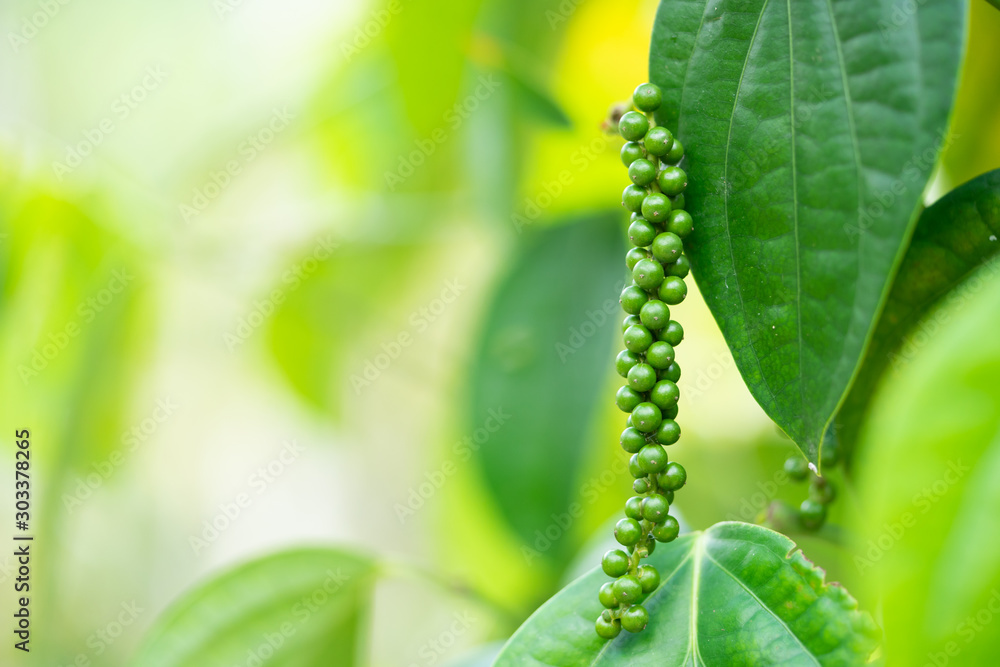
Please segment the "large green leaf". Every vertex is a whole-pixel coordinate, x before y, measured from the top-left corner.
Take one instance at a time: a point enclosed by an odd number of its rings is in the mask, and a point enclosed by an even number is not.
[[[597,638],[593,624],[603,609],[597,599],[598,587],[609,578],[598,568],[574,582],[537,610],[513,636],[494,664],[498,667],[534,665],[568,666],[595,665],[704,665],[726,667],[733,665],[862,665],[875,648],[879,632],[870,616],[857,610],[857,603],[842,587],[824,582],[824,573],[809,562],[787,537],[759,526],[724,521],[706,531],[685,535],[669,545],[661,545],[649,559],[661,573],[662,583],[644,603],[652,618],[644,631],[634,635],[624,632],[611,642]]]
[[[604,392],[612,361],[611,341],[621,319],[617,299],[624,271],[619,213],[607,213],[574,220],[520,236],[521,244],[490,305],[472,371],[468,420],[469,435],[480,445],[476,453],[490,491],[506,521],[529,543],[554,522],[553,515],[562,515],[577,495],[575,476],[586,453],[585,437],[598,401],[612,401]]]
[[[823,435],[852,380],[915,218],[914,214],[936,158],[953,99],[965,35],[965,0],[926,0],[909,12],[893,12],[895,0],[720,0],[662,1],[654,29],[650,60],[650,78],[665,89],[659,121],[675,128],[687,148],[688,206],[697,223],[689,245],[694,274],[754,397],[812,460],[817,462]]]
[[[961,299],[962,292],[951,291],[1000,249],[1000,169],[972,180],[947,195],[923,212],[898,273],[858,375],[837,417],[836,436],[847,451],[853,449],[858,429],[878,382],[887,368],[898,369],[916,354],[917,340],[901,348],[904,337],[927,311],[942,298]],[[933,333],[943,322],[932,320],[926,323],[919,334]]]
[[[886,380],[879,392],[861,436],[859,492],[864,512],[858,528],[864,537],[854,561],[881,599],[889,665],[993,665],[1000,654],[1000,535],[996,529],[1000,509],[1000,382],[1000,274],[991,266],[969,279],[962,299],[945,303],[924,321],[938,321],[940,326],[926,337],[912,361]]]
[[[352,666],[360,663],[359,631],[363,632],[375,569],[373,562],[365,558],[332,549],[315,548],[283,552],[246,564],[213,579],[187,594],[161,617],[149,634],[132,664],[138,667],[230,667],[237,664],[253,664],[255,655],[260,664],[303,667]]]

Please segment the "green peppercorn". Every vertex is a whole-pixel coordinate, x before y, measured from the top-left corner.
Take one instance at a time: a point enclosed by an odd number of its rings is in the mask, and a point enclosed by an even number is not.
[[[688,212],[684,210],[672,210],[666,222],[666,228],[667,232],[672,233],[682,239],[687,237],[693,230],[693,220]]]
[[[657,588],[660,583],[660,576],[657,570],[653,565],[645,564],[638,567],[636,573],[642,587],[643,593],[648,594]]]
[[[638,404],[632,411],[632,419],[634,427],[638,430],[645,433],[655,432],[660,425],[662,417],[660,409],[654,404],[648,402],[644,402]]]
[[[646,290],[655,290],[660,286],[663,281],[665,276],[663,266],[659,262],[652,259],[643,259],[636,264],[632,271],[632,275],[633,279],[638,286]]]
[[[676,491],[683,487],[687,478],[686,471],[682,465],[676,462],[670,462],[660,474],[657,479],[659,485],[666,490]]]
[[[620,577],[629,571],[630,561],[628,554],[620,549],[614,549],[606,552],[602,559],[602,569],[609,577]]]
[[[681,369],[675,360],[671,365],[659,372],[660,379],[665,379],[677,383],[681,376]]]
[[[653,126],[647,133],[644,140],[646,150],[650,155],[657,156],[663,156],[667,154],[673,145],[674,141],[673,137],[667,128],[660,126]]]
[[[670,305],[676,305],[681,303],[685,298],[687,294],[687,286],[683,280],[674,276],[670,276],[664,278],[660,284],[657,294],[659,299]],[[653,260],[643,260],[647,262]]]
[[[637,454],[633,454],[630,458],[628,464],[628,468],[630,473],[633,478],[645,477],[645,473],[641,468],[639,464]]]
[[[657,179],[656,168],[653,163],[644,158],[640,158],[631,163],[628,170],[629,179],[636,185],[643,187],[647,186]],[[670,168],[677,169],[675,166]]]
[[[647,195],[647,190],[638,186],[632,184],[623,189],[622,199],[622,203],[625,208],[630,211],[637,212],[641,210],[645,199]]]
[[[675,419],[679,411],[678,405],[675,404],[666,408],[661,408],[662,415],[664,419]]]
[[[650,345],[646,352],[647,363],[655,369],[661,370],[667,368],[674,362],[675,356],[675,352],[672,345],[665,341],[656,341]]]
[[[621,627],[631,633],[637,633],[642,631],[647,626],[649,619],[649,615],[646,609],[641,605],[636,604],[627,608],[622,614],[620,619]]]
[[[669,380],[659,380],[650,391],[649,400],[663,410],[676,405],[680,396],[680,390],[676,383]]]
[[[633,485],[633,491],[638,494],[644,494],[648,492],[649,488],[649,484],[646,479],[639,478],[634,480]]]
[[[665,157],[666,162],[671,165],[676,165],[683,159],[685,152],[683,144],[675,137],[672,147]]]
[[[686,206],[685,196],[683,193],[678,195],[669,197],[671,203],[671,207],[672,211],[684,210]]]
[[[662,523],[668,515],[670,503],[667,498],[662,495],[656,494],[645,497],[642,503],[642,513],[644,519],[655,524]]]
[[[624,288],[620,296],[620,304],[625,312],[634,315],[639,315],[642,307],[649,299],[648,294],[640,287],[636,285],[631,285]],[[643,260],[651,262],[654,260]]]
[[[614,619],[608,621],[602,617],[597,619],[595,627],[596,628],[596,632],[602,639],[613,639],[619,635],[621,631],[621,625],[619,619]]]
[[[660,542],[669,542],[675,540],[679,533],[679,525],[676,519],[671,516],[666,516],[661,523],[653,527],[650,532],[655,539]]]
[[[667,166],[657,175],[656,179],[661,191],[668,196],[676,196],[681,194],[687,186],[687,175],[681,168],[674,166]]]
[[[613,584],[613,589],[616,599],[622,604],[630,604],[639,600],[642,595],[642,590],[641,585],[638,579],[635,575],[625,575],[618,578]]]
[[[645,435],[633,427],[629,427],[624,429],[620,437],[620,444],[625,451],[633,454],[641,450],[647,443]]]
[[[629,370],[634,366],[640,362],[640,358],[635,354],[627,350],[623,350],[617,355],[615,365],[617,373],[624,378],[627,378]]]
[[[673,264],[665,268],[667,275],[679,277],[683,279],[689,274],[691,266],[689,259],[682,254]]]
[[[811,499],[807,499],[801,503],[799,512],[802,523],[804,527],[810,530],[815,530],[821,527],[825,521],[827,512],[826,505],[822,504]]]
[[[829,505],[836,499],[836,490],[832,483],[827,479],[823,477],[816,477],[810,485],[809,494],[810,499],[824,505]],[[642,464],[640,451],[640,467]]]
[[[599,590],[599,599],[602,605],[608,609],[612,609],[618,606],[618,603],[614,595],[611,582],[605,582]],[[642,583],[642,579],[640,575],[640,583]]]
[[[632,519],[638,520],[642,520],[642,513],[641,508],[643,497],[639,496],[632,496],[626,501],[625,508],[625,512],[626,516]]]
[[[619,134],[628,141],[639,141],[643,139],[649,128],[649,121],[645,115],[634,111],[624,113],[619,121]]]
[[[632,99],[635,106],[640,110],[646,112],[652,112],[657,110],[660,106],[662,99],[662,93],[660,89],[657,85],[650,83],[643,83],[635,88]]]
[[[683,241],[679,236],[671,232],[665,232],[657,235],[652,242],[650,249],[654,258],[664,264],[672,264],[680,257],[683,250]]]
[[[659,330],[653,334],[656,339],[667,343],[674,347],[678,346],[684,340],[684,334],[683,329],[677,321],[671,320],[664,328]]]
[[[808,463],[804,457],[797,455],[787,458],[784,464],[784,469],[787,475],[794,481],[804,481],[807,477],[809,473]]]
[[[635,353],[642,353],[646,351],[653,341],[651,332],[645,327],[641,325],[635,325],[630,327],[623,333],[623,338],[626,348]]]
[[[648,392],[657,382],[657,377],[656,370],[648,364],[644,363],[639,363],[632,367],[627,374],[628,385],[637,392]]]
[[[657,428],[655,437],[656,441],[662,445],[668,446],[676,443],[680,437],[680,428],[676,421],[671,418],[665,419],[661,418],[661,422]],[[644,403],[639,405],[646,405]]]
[[[645,473],[650,474],[658,473],[666,468],[668,464],[667,454],[664,448],[658,444],[650,444],[643,447],[637,455],[637,461],[639,466]]]
[[[616,405],[624,412],[632,412],[638,405],[642,403],[642,396],[627,385],[623,385],[616,393]]]
[[[639,314],[642,324],[652,331],[654,331],[664,328],[670,322],[670,311],[668,306],[660,300],[649,300],[642,306]]]
[[[626,265],[631,272],[637,262],[643,259],[651,257],[651,253],[647,249],[636,247],[630,249],[626,254]]]
[[[644,158],[645,154],[642,145],[637,142],[626,142],[623,146],[620,153],[621,159],[624,165],[628,167],[635,161],[639,159]]]
[[[667,196],[657,192],[653,192],[645,196],[640,205],[640,209],[644,218],[653,223],[661,223],[665,222],[671,210],[671,203]]]
[[[623,319],[622,326],[622,332],[624,333],[629,327],[634,326],[641,326],[641,321],[638,315],[628,315]]]
[[[628,235],[631,242],[634,246],[640,247],[649,246],[657,234],[656,229],[645,219],[640,217],[631,223],[628,230]]]
[[[617,522],[614,532],[616,539],[624,546],[631,546],[637,543],[643,535],[643,531],[638,521],[631,518],[623,518]]]

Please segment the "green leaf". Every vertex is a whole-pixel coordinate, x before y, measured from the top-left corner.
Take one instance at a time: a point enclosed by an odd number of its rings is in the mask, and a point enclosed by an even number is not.
[[[994,170],[957,188],[923,212],[896,278],[859,373],[837,417],[836,434],[843,447],[849,452],[854,446],[858,430],[878,383],[888,367],[898,368],[913,353],[905,347],[900,349],[904,337],[923,316],[942,298],[954,299],[958,293],[951,291],[1000,250],[1000,170]],[[937,327],[939,323],[931,321],[924,328]]]
[[[537,530],[544,530],[575,501],[578,487],[575,477],[586,454],[585,439],[598,403],[613,400],[604,390],[612,363],[612,338],[621,320],[617,298],[624,274],[621,214],[614,212],[577,219],[521,235],[521,244],[488,309],[472,368],[468,420],[469,436],[483,439],[475,456],[483,470],[487,487],[503,516],[525,542],[535,542]],[[492,434],[484,430],[497,425],[496,413],[507,415]]]
[[[1000,536],[995,526],[1000,509],[1000,383],[1000,274],[993,265],[968,280],[961,299],[947,301],[924,321],[938,321],[937,330],[929,332],[910,362],[888,377],[876,398],[860,439],[858,488],[864,513],[859,519],[859,531],[864,535],[853,563],[881,598],[889,664],[910,665],[994,665],[1000,650]]]
[[[161,616],[146,638],[133,664],[139,667],[164,667],[196,665],[204,667],[230,667],[237,664],[251,664],[253,654],[266,665],[324,666],[360,664],[359,632],[363,632],[375,569],[374,563],[366,558],[333,549],[317,548],[282,552],[243,565],[211,580],[185,595]]]
[[[908,13],[893,12],[896,0],[809,0],[802,2],[760,0],[662,1],[654,28],[650,60],[650,78],[665,90],[659,121],[674,128],[687,149],[688,207],[697,222],[689,250],[698,285],[723,332],[749,388],[762,407],[813,461],[817,461],[823,436],[854,375],[915,218],[914,213],[935,162],[951,108],[964,42],[967,4],[961,0],[927,0]]]
[[[512,637],[496,662],[496,667],[532,665],[570,666],[589,665],[781,665],[862,665],[875,648],[879,632],[869,614],[858,611],[856,601],[839,585],[824,583],[824,572],[810,563],[787,537],[759,526],[724,521],[703,532],[687,534],[669,545],[660,545],[648,560],[661,572],[661,584],[643,604],[651,614],[648,627],[634,636],[624,631],[615,640],[605,641],[596,636],[593,624],[603,609],[596,597],[601,584],[610,579],[598,568],[566,587],[534,613]]]

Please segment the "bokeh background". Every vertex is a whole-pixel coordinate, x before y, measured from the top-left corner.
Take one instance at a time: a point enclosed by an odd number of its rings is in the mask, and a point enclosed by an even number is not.
[[[126,665],[160,612],[198,581],[253,557],[302,544],[340,545],[380,557],[385,571],[367,613],[364,663],[375,665],[441,665],[502,639],[575,573],[595,565],[630,484],[615,458],[621,419],[613,405],[613,360],[625,217],[617,203],[625,180],[616,140],[602,129],[610,108],[644,79],[655,0],[444,1],[194,0],[147,4],[114,0],[11,0],[0,7],[4,57],[0,58],[0,355],[5,368],[0,417],[4,433],[32,429],[37,647],[28,659],[3,645],[3,664]],[[672,455],[688,468],[690,481],[676,501],[686,525],[696,530],[726,519],[752,520],[772,499],[800,500],[805,489],[774,481],[792,447],[751,399],[696,288],[674,317],[684,324],[681,420],[686,435]],[[977,0],[952,140],[928,200],[1000,163],[999,13]],[[849,586],[860,576],[841,546],[796,535],[811,556]],[[12,603],[13,557],[0,555],[4,608]],[[13,437],[3,437],[5,458],[13,461]]]

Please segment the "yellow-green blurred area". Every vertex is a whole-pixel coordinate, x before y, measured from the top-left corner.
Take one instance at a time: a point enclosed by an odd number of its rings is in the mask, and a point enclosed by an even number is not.
[[[619,141],[601,130],[609,109],[644,79],[655,1],[589,0],[322,2],[318,0],[182,0],[165,4],[111,0],[13,0],[0,6],[4,54],[0,61],[0,355],[3,361],[4,478],[13,467],[14,429],[31,430],[34,635],[30,657],[4,644],[2,664],[127,665],[160,612],[198,582],[252,558],[301,545],[333,545],[376,557],[383,574],[359,624],[361,665],[440,665],[507,635],[574,572],[594,566],[630,486],[616,453],[622,417],[614,406],[613,358],[625,217],[617,203],[626,178],[618,157]],[[752,400],[704,303],[695,290],[674,316],[683,323],[682,443],[670,450],[690,476],[676,503],[687,527],[699,529],[726,518],[752,521],[772,499],[798,502],[805,490],[775,476],[793,449]],[[1000,13],[974,2],[970,55],[937,194],[999,164],[1000,123],[997,117]],[[844,550],[810,538],[801,543],[834,578],[850,583],[860,576]],[[14,558],[0,555],[3,612],[13,608]],[[1,516],[11,526],[14,508],[5,482]]]

